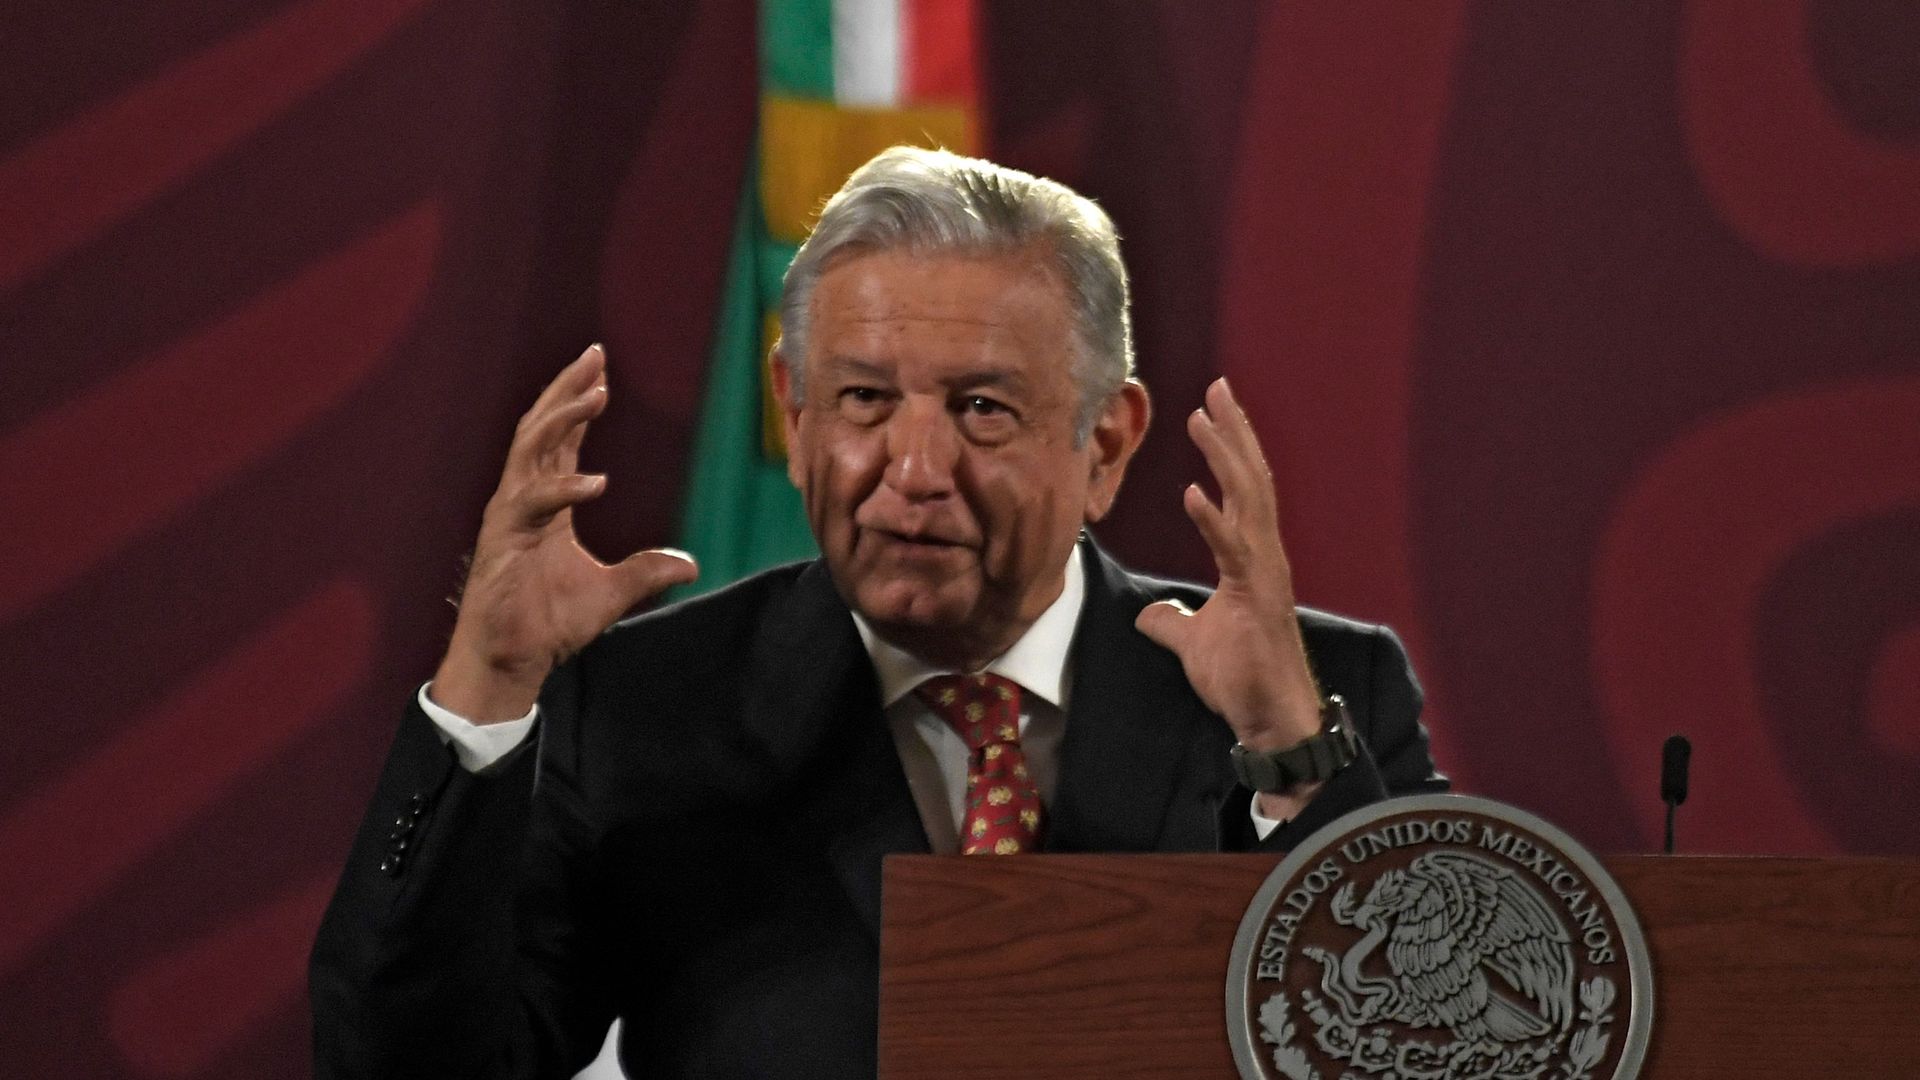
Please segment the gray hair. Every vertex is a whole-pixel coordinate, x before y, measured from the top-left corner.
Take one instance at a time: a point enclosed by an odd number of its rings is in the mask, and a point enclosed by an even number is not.
[[[1072,376],[1081,393],[1074,431],[1077,443],[1086,440],[1105,401],[1134,373],[1127,275],[1112,220],[1096,203],[1059,183],[987,161],[946,152],[898,145],[883,152],[855,171],[823,208],[820,219],[786,271],[780,305],[782,355],[793,371],[793,404],[802,401],[813,291],[834,257],[842,251],[908,249],[918,252],[975,254],[1018,251],[1038,244],[1059,272],[1071,306],[1075,330]]]

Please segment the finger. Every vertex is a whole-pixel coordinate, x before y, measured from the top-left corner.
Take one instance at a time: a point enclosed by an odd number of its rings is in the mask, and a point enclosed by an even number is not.
[[[1209,387],[1206,396],[1210,415],[1214,417],[1226,438],[1233,443],[1244,459],[1263,475],[1270,473],[1258,435],[1244,409],[1237,400],[1226,378],[1221,376]]]
[[[589,422],[604,412],[608,399],[603,385],[595,385],[571,400],[557,405],[519,431],[509,452],[509,464],[552,475],[564,475],[576,471],[579,445]]]
[[[1215,505],[1198,485],[1188,485],[1183,495],[1183,507],[1200,532],[1211,552],[1222,577],[1240,577],[1248,574],[1250,545],[1246,537],[1230,523],[1221,508]]]
[[[637,552],[612,567],[618,582],[624,609],[636,605],[675,585],[690,583],[698,577],[698,566],[691,555],[681,549],[657,548]]]
[[[1184,655],[1183,649],[1190,637],[1192,610],[1180,600],[1164,600],[1146,606],[1136,619],[1136,629],[1155,643],[1178,655]]]
[[[604,412],[609,400],[602,383],[593,399],[596,406],[586,422],[579,423],[570,427],[560,441],[554,453],[553,465],[556,471],[578,471],[580,451],[591,422]]]
[[[1208,412],[1224,442],[1234,449],[1236,459],[1241,463],[1249,484],[1248,495],[1269,506],[1275,504],[1273,475],[1261,443],[1249,417],[1234,396],[1229,383],[1223,376],[1209,387],[1207,394]]]
[[[581,446],[592,422],[605,412],[609,402],[606,385],[603,379],[574,401],[554,411],[567,414],[566,420],[555,420],[557,437],[542,457],[546,470],[555,473],[570,473],[578,471]],[[572,411],[576,404],[586,412],[584,416],[573,415]]]
[[[517,421],[514,436],[516,444],[529,432],[545,426],[554,411],[568,407],[572,402],[596,393],[604,397],[606,384],[604,354],[598,345],[590,348],[566,368],[544,388],[539,398]],[[550,447],[543,445],[540,449],[544,452]]]
[[[534,418],[567,399],[578,396],[596,383],[604,380],[606,358],[603,345],[595,343],[585,350],[550,381],[525,415],[527,419]]]
[[[518,526],[537,528],[543,526],[561,511],[599,497],[606,489],[605,474],[573,474],[539,477],[518,488],[506,506],[511,521]]]
[[[1190,437],[1200,451],[1221,492],[1223,505],[1240,510],[1257,505],[1257,477],[1235,447],[1230,443],[1218,424],[1203,411],[1197,410],[1189,416],[1188,429]]]

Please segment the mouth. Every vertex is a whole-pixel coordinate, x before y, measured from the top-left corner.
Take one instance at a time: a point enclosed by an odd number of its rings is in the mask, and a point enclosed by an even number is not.
[[[871,528],[866,531],[889,549],[911,553],[932,553],[961,550],[969,546],[960,541],[931,533],[907,533],[881,528]]]

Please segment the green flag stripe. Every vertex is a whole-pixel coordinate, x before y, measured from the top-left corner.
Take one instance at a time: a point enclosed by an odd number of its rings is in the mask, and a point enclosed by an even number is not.
[[[785,271],[798,251],[798,246],[770,238],[762,229],[758,242],[758,277],[759,297],[765,311],[777,311],[782,290]]]
[[[783,463],[771,461],[761,451],[761,409],[762,317],[757,178],[749,177],[736,216],[734,233],[684,505],[682,543],[701,565],[701,580],[678,594],[687,595],[717,587],[769,565],[813,555],[816,549],[806,524],[801,500],[787,478]]]
[[[762,0],[760,7],[761,92],[829,100],[834,100],[833,11],[833,0]]]

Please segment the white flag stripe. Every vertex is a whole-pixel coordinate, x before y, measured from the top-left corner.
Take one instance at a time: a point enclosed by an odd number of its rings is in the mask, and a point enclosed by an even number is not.
[[[906,0],[833,0],[833,37],[835,102],[842,105],[875,108],[897,107],[901,104],[903,76],[902,18],[901,5]]]

